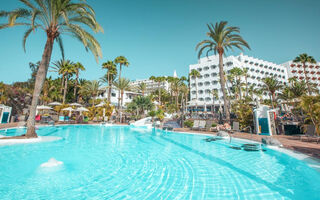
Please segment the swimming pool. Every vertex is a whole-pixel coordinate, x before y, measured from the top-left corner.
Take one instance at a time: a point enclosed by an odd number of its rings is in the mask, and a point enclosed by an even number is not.
[[[320,184],[320,172],[308,167],[305,163],[287,155],[270,149],[266,151],[249,152],[229,148],[226,141],[207,142],[203,140],[209,136],[201,135],[185,134],[135,128],[127,126],[113,126],[71,125],[69,126],[41,127],[38,131],[38,135],[59,136],[64,140],[42,143],[5,146],[0,146],[0,199],[161,199],[301,199],[319,199]],[[60,166],[48,168],[39,167],[51,158],[64,162]],[[22,133],[26,130],[18,129],[6,130],[0,130],[0,134],[14,135]]]

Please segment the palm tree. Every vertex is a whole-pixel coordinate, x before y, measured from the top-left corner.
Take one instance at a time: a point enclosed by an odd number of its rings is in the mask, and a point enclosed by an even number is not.
[[[120,91],[119,96],[120,94],[119,99],[118,103],[119,101],[118,109],[119,107],[118,111],[119,121],[121,124],[121,119],[120,115],[121,109],[120,105],[123,106],[123,99],[124,91],[126,91],[127,89],[127,91],[131,89],[130,84],[130,80],[125,78],[121,78],[112,84]]]
[[[243,68],[242,72],[243,70],[243,75],[245,79],[245,86],[246,84],[245,91],[246,91],[245,95],[247,98],[248,94],[248,76],[249,76],[248,72],[248,68]]]
[[[212,89],[211,91],[213,103],[212,105],[212,109],[211,107],[213,114],[214,112],[214,108],[215,100],[218,100],[219,98],[218,94],[218,90],[216,89]]]
[[[161,82],[162,84],[165,80],[166,82],[166,77],[162,76],[157,77],[153,76],[152,75],[149,79],[158,84],[158,97],[159,105],[161,105]]]
[[[237,67],[236,67],[230,70],[230,75],[232,78],[230,79],[234,79],[234,85],[237,89],[237,93],[239,94],[240,101],[242,98],[242,88],[243,82],[242,84],[241,79],[244,73],[242,69]]]
[[[138,91],[142,93],[142,96],[144,96],[145,92],[147,88],[147,87],[146,83],[142,82],[143,83],[139,83],[137,87]]]
[[[80,89],[80,93],[88,95],[92,97],[93,103],[93,107],[95,104],[95,100],[98,95],[100,91],[100,87],[101,85],[99,81],[95,80],[91,81],[89,81],[84,84]]]
[[[75,73],[76,75],[76,79],[74,89],[74,97],[76,102],[78,101],[77,92],[77,90],[79,82],[79,70],[84,71],[85,69],[85,67],[79,62],[78,62],[74,64]]]
[[[26,26],[27,28],[23,38],[23,47],[25,47],[26,40],[30,34],[38,29],[45,31],[47,38],[39,68],[37,72],[30,112],[27,124],[27,132],[24,136],[28,138],[37,137],[35,130],[35,120],[36,108],[39,100],[39,96],[41,92],[46,76],[51,58],[54,43],[56,40],[60,48],[64,58],[64,52],[62,42],[62,34],[67,34],[76,38],[84,44],[85,48],[90,50],[98,62],[98,57],[101,57],[101,52],[100,45],[92,35],[81,27],[81,25],[86,25],[95,32],[104,31],[97,22],[95,16],[94,10],[85,2],[75,3],[69,0],[57,0],[53,1],[43,0],[21,0],[25,7],[26,8],[18,8],[12,11],[0,11],[0,17],[8,17],[8,23],[2,24],[0,25],[0,29],[9,28],[16,26]]]
[[[76,69],[74,63],[73,63],[69,60],[59,60],[54,63],[55,67],[54,66],[55,71],[56,71],[60,74],[62,74],[62,84],[64,84],[63,91],[63,105],[65,102],[67,92],[68,82],[69,78],[70,78],[76,73]]]
[[[112,61],[108,61],[104,63],[103,62],[102,67],[103,69],[107,69],[106,80],[103,81],[108,83],[108,96],[107,98],[108,102],[111,102],[111,96],[112,84],[114,80],[117,73],[117,71],[115,63]],[[103,77],[102,79],[104,79]]]
[[[195,79],[195,83],[196,95],[196,107],[197,109],[198,94],[197,82],[197,78],[200,77],[200,72],[195,69],[192,69],[189,75],[191,77]]]
[[[230,121],[229,103],[227,99],[227,94],[225,86],[225,81],[223,65],[223,56],[229,49],[233,50],[233,48],[237,48],[243,51],[243,46],[250,49],[248,44],[238,33],[240,33],[240,28],[236,27],[228,27],[226,21],[222,21],[214,25],[212,24],[207,24],[209,31],[206,35],[211,39],[205,40],[197,44],[196,49],[200,48],[198,55],[198,59],[206,48],[207,49],[206,56],[212,51],[216,54],[218,53],[219,57],[219,69],[220,83],[223,95],[224,103],[224,113],[226,117],[226,121]]]
[[[309,83],[306,70],[306,63],[315,64],[316,62],[316,61],[313,57],[308,55],[309,54],[303,53],[305,54],[301,54],[294,59],[293,62],[298,63],[302,63],[302,64],[304,71],[305,78],[308,89],[308,92],[310,96],[312,93]]]
[[[276,95],[276,92],[280,90],[282,88],[282,84],[276,79],[274,78],[268,77],[266,78],[265,78],[261,81],[265,84],[262,86],[262,90],[268,92],[269,92],[271,99],[272,108],[274,109],[274,105],[276,98],[275,93]]]
[[[120,80],[121,78],[122,66],[126,66],[127,67],[129,66],[129,62],[128,62],[127,58],[126,58],[123,56],[120,56],[116,57],[114,62],[115,64],[119,64],[119,75],[118,79]],[[118,96],[119,94],[118,103],[118,109],[120,109],[120,92],[121,92],[119,89],[119,93]]]

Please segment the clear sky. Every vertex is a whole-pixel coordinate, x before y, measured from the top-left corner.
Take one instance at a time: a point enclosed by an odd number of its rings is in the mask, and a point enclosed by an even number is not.
[[[117,56],[122,55],[126,56],[131,65],[123,70],[123,75],[131,80],[148,78],[152,75],[172,75],[176,68],[178,76],[187,75],[189,64],[197,63],[197,53],[194,46],[202,40],[206,39],[207,23],[225,20],[231,25],[240,27],[241,35],[250,44],[252,51],[246,50],[244,54],[280,64],[289,60],[301,53],[305,52],[320,60],[320,0],[315,0],[88,0],[87,2],[95,9],[98,21],[104,29],[104,34],[100,33],[95,36],[101,44],[104,58],[97,64],[91,53],[87,52],[79,42],[69,37],[64,37],[64,42],[66,58],[75,62],[79,61],[88,69],[79,76],[91,80],[100,78],[106,72],[100,68],[102,62],[113,59]],[[0,31],[0,80],[9,83],[16,81],[25,81],[30,77],[29,62],[38,62],[41,58],[45,41],[45,34],[40,30],[30,36],[27,42],[27,50],[25,54],[22,47],[22,39],[25,28],[15,28]],[[17,0],[1,1],[1,10],[10,10],[23,5]],[[51,61],[60,60],[61,56],[58,46],[55,46]],[[227,54],[237,54],[240,52],[230,52]],[[48,75],[56,76],[54,73]]]

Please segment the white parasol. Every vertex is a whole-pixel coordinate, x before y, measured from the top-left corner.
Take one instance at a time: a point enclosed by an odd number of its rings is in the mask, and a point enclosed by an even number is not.
[[[62,105],[61,103],[57,102],[52,102],[47,105],[53,106],[57,106]]]

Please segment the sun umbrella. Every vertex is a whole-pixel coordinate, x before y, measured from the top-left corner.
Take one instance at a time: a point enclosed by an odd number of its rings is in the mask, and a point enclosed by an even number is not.
[[[105,105],[105,104],[106,103],[102,102],[97,105],[94,107],[101,107]]]
[[[71,107],[67,107],[67,108],[62,109],[62,111],[69,111],[69,116],[71,116],[71,112],[75,110]]]
[[[38,114],[38,110],[51,110],[52,108],[48,106],[42,105],[41,106],[37,106],[36,115]]]
[[[78,103],[72,103],[68,105],[73,106],[81,107],[82,105]]]
[[[52,102],[47,105],[53,106],[57,106],[62,105],[61,103],[57,102]]]
[[[41,106],[37,106],[37,110],[51,110],[52,108],[48,106],[42,105]]]
[[[83,111],[84,112],[90,111],[86,108],[84,107],[80,107],[74,110],[80,112],[80,116],[81,115]]]

